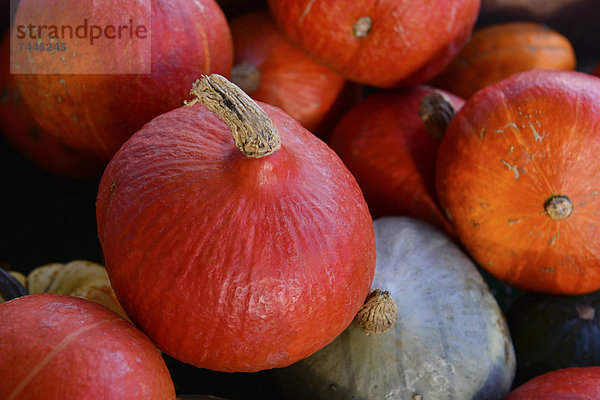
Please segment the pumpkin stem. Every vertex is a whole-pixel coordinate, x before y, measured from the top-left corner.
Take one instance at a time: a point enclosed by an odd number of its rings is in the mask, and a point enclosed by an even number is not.
[[[383,291],[379,289],[373,289],[369,294],[360,310],[358,312],[355,319],[357,323],[367,334],[378,334],[386,332],[394,326],[397,320],[397,304],[388,291]]]
[[[449,97],[439,90],[434,90],[434,91],[425,95],[421,100],[418,112],[419,116],[424,124],[429,135],[438,140],[441,140],[451,119],[452,119],[456,112]]]
[[[571,213],[573,209],[573,206],[569,198],[565,196],[552,196],[546,201],[545,205],[545,209],[548,215],[554,220],[559,220],[566,219]]]
[[[576,304],[575,308],[577,313],[579,317],[585,320],[593,320],[595,316],[595,310],[592,306],[585,304]]]
[[[240,63],[233,66],[231,74],[231,81],[238,86],[248,94],[255,92],[259,88],[261,80],[261,74],[260,70],[256,66],[249,63],[245,61]]]
[[[240,88],[217,73],[202,77],[194,83],[190,94],[195,95],[196,99],[184,102],[185,107],[199,102],[218,115],[226,122],[230,129],[236,146],[246,157],[260,158],[271,154],[280,149],[281,145],[280,137],[273,123],[264,110]]]
[[[6,271],[0,267],[0,294],[5,301],[8,301],[19,297],[24,296],[29,294],[27,290],[16,278]]]
[[[359,18],[353,25],[353,33],[356,38],[363,38],[367,36],[370,32],[372,28],[372,20],[369,16],[365,16]]]

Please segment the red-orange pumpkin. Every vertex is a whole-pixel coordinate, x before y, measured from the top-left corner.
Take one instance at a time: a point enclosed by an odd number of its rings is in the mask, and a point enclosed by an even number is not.
[[[32,163],[45,170],[64,177],[83,179],[96,177],[100,176],[107,162],[98,158],[84,154],[63,144],[57,139],[39,127],[31,114],[22,102],[21,94],[10,73],[10,42],[7,34],[0,45],[1,62],[0,67],[0,129],[5,138],[11,143],[16,150]]]
[[[456,0],[410,1],[374,0],[355,2],[339,2],[307,0],[267,0],[271,11],[278,25],[292,41],[313,57],[348,79],[375,86],[386,87],[402,84],[407,85],[426,81],[441,71],[457,53],[470,35],[479,10],[480,0]]]
[[[181,105],[189,90],[189,85],[199,74],[212,72],[229,75],[231,70],[233,54],[230,34],[224,15],[214,0],[151,0],[151,46],[149,54],[134,47],[121,51],[95,45],[78,48],[80,58],[69,59],[73,67],[82,68],[95,66],[99,61],[105,71],[141,57],[150,57],[151,74],[16,74],[16,79],[23,92],[23,99],[31,109],[38,124],[69,147],[108,160],[126,139],[153,117]],[[92,23],[97,20],[115,24],[142,13],[148,2],[121,0],[109,4],[75,0],[54,0],[50,1],[22,0],[19,4],[15,24],[30,23],[42,24],[48,21],[63,21],[67,25],[80,21],[79,16],[84,16]],[[51,71],[62,64],[61,52],[34,52],[35,57],[28,57],[28,51],[20,51],[15,47],[15,56],[26,58],[13,63],[13,67],[26,66],[36,71]],[[112,64],[97,60],[99,56],[109,56]],[[70,42],[66,42],[68,51],[72,51]],[[19,73],[19,68],[12,73]]]
[[[584,73],[554,70],[534,70],[521,73],[481,90],[472,97],[450,122],[439,149],[436,170],[436,188],[441,203],[459,238],[479,264],[500,279],[522,289],[552,293],[575,294],[589,292],[600,288],[600,242],[596,239],[600,233],[600,79]]]
[[[572,367],[558,370],[546,373],[530,380],[512,391],[504,400],[596,400],[600,398],[600,367]]]
[[[252,371],[288,365],[313,353],[331,341],[349,325],[368,293],[375,266],[375,244],[371,217],[356,181],[331,149],[281,110],[263,103],[256,104],[238,88],[233,87],[221,76],[209,76],[195,84],[193,91],[224,118],[231,128],[214,112],[199,104],[180,108],[155,118],[123,145],[106,169],[99,187],[97,205],[98,231],[111,283],[123,308],[161,350],[182,361],[204,368],[225,371]]]
[[[149,339],[130,323],[115,313],[96,303],[76,297],[44,293],[25,296],[0,304],[0,354],[2,358],[0,365],[0,398],[7,400],[26,400],[37,399],[54,400],[77,399],[102,400],[110,399],[119,400],[175,400],[175,391],[166,365],[156,348]]]
[[[244,15],[232,20],[230,26],[235,51],[232,81],[246,91],[252,98],[278,107],[298,121],[311,132],[325,134],[322,130],[322,123],[342,93],[345,86],[346,80],[326,67],[314,61],[298,49],[291,45],[275,25],[269,13],[264,11]],[[341,118],[341,110],[335,110]],[[348,93],[343,93],[348,97]]]
[[[437,203],[434,180],[435,162],[439,141],[427,133],[425,127],[418,114],[420,102],[425,95],[434,91],[431,87],[416,86],[412,88],[378,93],[371,95],[347,113],[336,127],[329,141],[330,146],[335,150],[358,181],[373,216],[378,217],[386,215],[405,215],[426,221],[447,232],[453,231]],[[465,101],[446,92],[453,103],[455,109],[459,109]]]
[[[509,22],[479,29],[474,32],[470,40],[443,72],[432,81],[433,85],[447,90],[465,98],[469,98],[478,90],[506,78],[516,73],[537,68],[574,70],[576,63],[575,54],[572,45],[566,37],[544,25],[530,22]]]

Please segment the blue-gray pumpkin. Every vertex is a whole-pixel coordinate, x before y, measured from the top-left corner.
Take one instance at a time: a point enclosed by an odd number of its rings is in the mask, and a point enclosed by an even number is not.
[[[369,399],[438,400],[501,399],[509,392],[515,372],[516,364],[513,346],[504,317],[495,300],[472,261],[444,234],[427,224],[407,217],[386,217],[374,221],[377,252],[377,261],[373,289],[364,306],[350,326],[330,344],[310,357],[285,368],[273,371],[274,378],[284,392],[292,398],[331,399]],[[385,332],[368,334],[360,325]]]

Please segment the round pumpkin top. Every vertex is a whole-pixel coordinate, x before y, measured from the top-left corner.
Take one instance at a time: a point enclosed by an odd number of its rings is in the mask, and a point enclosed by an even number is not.
[[[388,87],[401,83],[405,85],[423,82],[440,72],[458,52],[471,33],[480,5],[480,0],[457,0],[407,1],[379,0],[338,2],[307,0],[268,0],[270,10],[280,28],[291,40],[310,55],[350,80],[375,86]]]
[[[368,293],[375,267],[375,244],[371,218],[357,183],[332,150],[281,110],[263,103],[258,103],[270,119],[280,138],[279,147],[249,137],[242,132],[251,119],[229,100],[221,105],[240,111],[235,142],[230,128],[219,116],[200,104],[175,109],[152,120],[120,149],[107,167],[99,187],[97,207],[98,231],[112,285],[127,314],[145,331],[162,350],[180,360],[200,367],[226,371],[250,371],[287,365],[309,355],[334,339],[352,320]],[[238,149],[237,144],[260,150],[265,146],[272,150],[272,154],[249,158]],[[260,123],[256,127],[268,138],[267,125]]]
[[[473,96],[451,121],[439,149],[436,170],[436,187],[440,200],[460,239],[479,264],[500,279],[526,290],[571,294],[588,292],[600,288],[600,242],[593,239],[600,235],[600,118],[600,79],[582,73],[552,70],[534,70],[518,74],[482,90]]]

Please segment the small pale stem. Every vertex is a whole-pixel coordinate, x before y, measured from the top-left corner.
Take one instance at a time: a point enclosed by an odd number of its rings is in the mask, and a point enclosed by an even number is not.
[[[592,306],[585,304],[578,304],[575,306],[578,316],[581,318],[585,320],[593,320],[595,316],[595,310]]]
[[[397,320],[397,304],[388,291],[383,291],[379,289],[373,289],[369,294],[360,310],[358,312],[355,319],[357,323],[367,334],[378,334],[386,332],[394,326]]]
[[[455,114],[455,110],[448,96],[440,91],[436,90],[425,95],[421,100],[418,112],[419,116],[424,124],[429,135],[436,139],[441,140],[451,119],[452,119]]]
[[[230,129],[236,146],[246,157],[260,158],[271,154],[280,149],[281,145],[280,137],[273,123],[264,110],[241,89],[237,86],[222,76],[217,74],[205,76],[195,82],[190,93],[196,96],[194,100],[184,103],[187,107],[199,102],[218,115],[226,122]]]
[[[371,32],[372,26],[372,20],[369,16],[365,16],[360,18],[354,23],[353,28],[353,33],[356,38],[363,38],[367,36]]]

